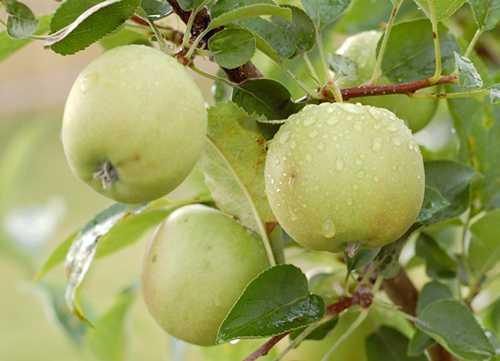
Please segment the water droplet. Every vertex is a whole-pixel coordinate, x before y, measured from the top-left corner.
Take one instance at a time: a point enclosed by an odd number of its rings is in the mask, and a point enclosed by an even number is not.
[[[408,148],[411,150],[413,150],[414,146],[413,142],[411,139],[408,144]]]
[[[352,198],[348,197],[346,201],[349,206],[352,205],[353,201]]]
[[[314,138],[318,136],[318,132],[316,129],[312,131],[308,134],[310,138]]]
[[[309,163],[310,162],[314,159],[312,155],[309,153],[307,153],[306,155],[306,159]]]
[[[281,144],[285,144],[288,140],[290,136],[291,132],[289,131],[285,131],[285,133],[284,131],[280,137],[280,142]]]
[[[358,178],[363,178],[365,176],[365,172],[362,170],[357,173]]]
[[[359,122],[355,122],[353,126],[355,130],[359,132],[360,133],[362,133],[363,129],[362,124],[361,126],[361,122],[357,121]]]
[[[323,142],[319,142],[317,145],[318,150],[323,151],[325,148],[325,144]]]
[[[290,143],[290,148],[295,149],[296,147],[296,143],[293,139]]]
[[[309,126],[315,123],[317,119],[316,117],[308,117],[304,120],[303,125],[305,126]],[[314,112],[313,113],[314,115]]]
[[[275,159],[275,164],[278,165],[280,164],[280,159],[278,158]]]
[[[341,118],[340,117],[332,116],[330,117],[326,120],[327,125],[328,125],[332,126],[337,124],[339,123]]]
[[[328,112],[326,113],[332,113],[333,111],[334,110],[330,107],[328,107],[326,111]]]
[[[334,174],[335,176],[335,173],[333,169],[329,168],[327,170],[329,174],[333,176]]]
[[[402,143],[402,139],[395,137],[396,138],[392,138],[392,142],[397,146],[401,145]]]
[[[379,123],[374,123],[373,126],[373,128],[377,130],[381,128],[381,124]]]
[[[358,158],[356,158],[355,162],[357,165],[361,165],[362,163],[362,159]]]
[[[335,235],[336,231],[336,229],[334,225],[330,219],[328,219],[323,223],[322,228],[322,234],[327,238],[331,238]]]
[[[373,179],[375,182],[378,182],[379,178],[376,176],[374,176]]]
[[[394,123],[390,123],[386,128],[389,132],[393,132],[392,133],[397,131],[398,129],[397,125]]]
[[[353,116],[350,115],[345,118],[349,121],[352,121],[353,120]]]
[[[80,90],[84,93],[88,92],[92,88],[99,82],[99,74],[97,73],[90,73],[82,78],[80,85]]]
[[[382,140],[379,138],[375,138],[372,143],[372,150],[375,152],[379,151],[381,149],[382,145]]]
[[[336,168],[338,171],[342,171],[343,170],[345,165],[343,159],[339,157],[336,162]]]
[[[373,119],[378,120],[382,119],[381,118],[380,113],[376,108],[372,107],[370,107],[369,110],[368,110]]]

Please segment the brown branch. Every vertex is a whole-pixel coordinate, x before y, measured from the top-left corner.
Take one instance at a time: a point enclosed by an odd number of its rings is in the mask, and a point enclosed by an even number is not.
[[[447,84],[451,84],[456,82],[458,78],[455,74],[448,76],[444,76],[439,79],[437,83],[433,84],[430,83],[429,79],[424,79],[412,82],[386,85],[370,85],[343,89],[341,90],[344,101],[354,98],[361,97],[397,94],[409,94],[414,93],[419,90],[425,88],[436,85]]]
[[[413,316],[416,316],[417,303],[419,294],[403,267],[401,267],[397,276],[393,278],[383,280],[383,287],[386,293],[393,303],[399,306],[402,311]],[[431,356],[431,360],[436,361],[458,361],[448,351],[438,344],[433,347],[429,350],[429,355]]]
[[[365,308],[369,307],[372,303],[372,297],[368,290],[361,292],[355,292],[352,297],[344,297],[337,302],[327,307],[325,312],[325,316],[334,317],[338,315],[350,307],[354,305],[360,305]],[[270,339],[259,348],[250,355],[242,361],[253,361],[262,356],[267,355],[272,348],[281,340],[292,332],[289,331],[282,334],[275,336]]]
[[[248,62],[244,65],[234,69],[230,69],[222,68],[229,80],[236,83],[240,83],[250,79],[262,77],[262,73],[258,70],[252,62]],[[198,12],[195,17],[191,32],[191,37],[195,38],[203,32],[208,26],[211,20],[210,11],[206,8],[204,8]],[[191,14],[191,11],[186,11],[181,8],[177,0],[167,0],[172,7],[174,11],[184,23],[187,23]],[[207,34],[205,38],[200,43],[199,47],[207,47],[208,39],[214,34],[223,28],[218,29],[215,29]]]

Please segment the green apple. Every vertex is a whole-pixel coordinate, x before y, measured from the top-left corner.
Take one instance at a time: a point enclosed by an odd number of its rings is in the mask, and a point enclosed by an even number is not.
[[[438,103],[438,99],[412,99],[405,95],[385,95],[381,96],[365,97],[355,99],[352,101],[374,106],[388,109],[404,120],[412,131],[416,132],[426,126],[432,118],[436,111]],[[344,88],[358,86],[368,82],[371,78],[376,64],[376,60],[377,45],[382,35],[379,31],[366,31],[350,37],[348,37],[336,53],[344,56],[356,62],[358,66],[358,71],[357,78],[341,81],[340,86]],[[388,78],[382,77],[377,84],[389,84]],[[437,91],[437,87],[433,87],[426,90],[430,92]]]
[[[341,103],[324,103],[320,105],[308,105],[300,112],[291,116],[280,129],[270,144],[265,167],[265,177],[266,191],[271,207],[281,226],[295,241],[308,248],[315,250],[338,252],[346,248],[353,252],[360,246],[364,248],[377,248],[397,240],[412,225],[419,213],[423,199],[425,185],[423,161],[419,148],[405,123],[388,110],[359,104]]]
[[[216,338],[220,325],[251,280],[270,266],[264,247],[260,238],[248,231],[233,219],[215,209],[200,205],[189,205],[181,208],[172,213],[156,232],[148,247],[144,261],[142,275],[142,293],[148,309],[160,326],[173,336],[190,343],[207,346],[216,344]]]
[[[62,139],[66,157],[73,172],[88,185],[98,192],[117,201],[127,203],[138,203],[150,201],[163,196],[171,191],[183,181],[194,167],[204,145],[207,126],[207,114],[201,92],[183,67],[173,58],[151,47],[136,45],[129,45],[112,49],[96,59],[81,72],[71,90],[65,107],[62,129]]]

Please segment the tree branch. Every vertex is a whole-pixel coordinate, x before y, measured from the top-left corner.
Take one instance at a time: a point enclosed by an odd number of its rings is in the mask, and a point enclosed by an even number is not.
[[[262,77],[262,73],[258,70],[252,62],[248,62],[244,65],[234,69],[230,69],[222,68],[229,80],[236,83],[240,83],[246,80]],[[202,8],[196,15],[192,28],[191,37],[195,38],[207,28],[211,20],[210,13],[207,8]],[[174,11],[184,23],[187,23],[191,14],[191,11],[184,11],[176,0],[167,0],[172,7]],[[217,32],[221,30],[221,28],[209,32],[205,38],[200,43],[200,47],[207,47],[208,39]]]

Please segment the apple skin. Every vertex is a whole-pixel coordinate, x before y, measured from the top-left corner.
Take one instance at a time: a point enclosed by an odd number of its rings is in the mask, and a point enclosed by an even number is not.
[[[438,104],[438,99],[412,99],[405,95],[384,95],[382,96],[365,97],[353,99],[352,102],[359,102],[365,105],[370,105],[381,108],[385,108],[396,114],[399,118],[404,120],[410,129],[415,133],[426,126],[435,114]],[[342,88],[359,86],[367,82],[371,79],[376,63],[376,57],[377,45],[383,33],[376,31],[366,31],[347,38],[342,45],[335,53],[342,55],[356,62],[358,66],[358,72],[357,79],[345,80],[340,83]],[[378,84],[390,84],[389,80],[384,77],[379,79]],[[430,87],[425,92],[436,92],[438,87]]]
[[[144,260],[142,274],[142,289],[143,297],[150,312],[159,325],[172,336],[193,344],[205,346],[215,345],[219,327],[248,284],[260,273],[271,266],[260,238],[250,232],[231,218],[219,211],[202,205],[189,205],[174,211],[157,230],[148,247]]]
[[[201,92],[184,68],[173,58],[155,49],[139,45],[128,45],[115,48],[103,54],[92,62],[80,73],[69,94],[64,113],[62,129],[62,139],[65,153],[71,169],[79,178],[96,191],[119,202],[128,203],[142,203],[162,197],[178,186],[192,170],[200,155],[204,145],[207,126],[207,114]],[[105,190],[101,179],[94,179],[94,174],[100,171],[105,161],[110,163],[117,178]]]
[[[419,149],[406,125],[392,113],[385,109],[347,103],[324,103],[320,105],[309,105],[286,121],[270,143],[265,168],[265,180],[267,196],[274,214],[282,227],[299,244],[314,250],[340,252],[348,243],[365,248],[377,248],[397,240],[412,225],[419,213],[423,200],[425,185],[423,160]]]

